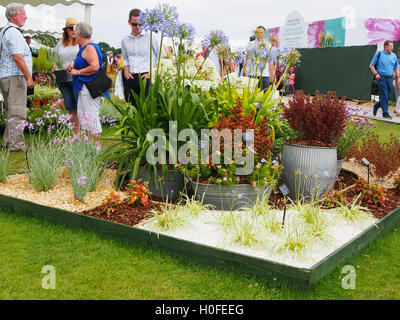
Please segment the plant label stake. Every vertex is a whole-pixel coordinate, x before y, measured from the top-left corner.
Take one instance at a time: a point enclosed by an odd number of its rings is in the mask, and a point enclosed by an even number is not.
[[[284,197],[285,198],[291,193],[288,187],[284,184],[282,184],[279,188],[279,189]],[[286,199],[285,199],[284,200],[284,205],[285,203],[283,218],[282,224],[282,228],[284,228],[285,221],[287,208],[286,203]]]
[[[362,160],[367,167],[368,169],[368,185],[370,182],[370,162],[365,158],[362,159]]]

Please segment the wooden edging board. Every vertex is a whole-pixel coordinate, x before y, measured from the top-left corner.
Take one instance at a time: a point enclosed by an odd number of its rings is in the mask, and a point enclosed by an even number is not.
[[[108,237],[112,237],[132,243],[165,249],[173,253],[198,263],[215,266],[242,272],[274,282],[279,282],[302,288],[309,289],[312,284],[334,270],[337,265],[356,255],[370,243],[391,230],[400,223],[400,208],[394,211],[383,219],[375,226],[373,226],[337,250],[322,261],[309,269],[298,268],[271,261],[266,260],[232,252],[160,234],[153,233],[145,230],[116,223],[80,214],[38,204],[6,196],[0,194],[0,209],[6,212],[25,215],[33,218],[44,219],[54,223],[68,226],[72,228],[91,230]]]

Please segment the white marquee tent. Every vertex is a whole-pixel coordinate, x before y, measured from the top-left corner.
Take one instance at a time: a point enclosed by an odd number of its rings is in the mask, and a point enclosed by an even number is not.
[[[52,7],[58,4],[69,6],[76,3],[83,5],[85,9],[85,22],[90,24],[91,16],[91,8],[94,4],[88,1],[74,0],[0,0],[0,28],[6,25],[8,21],[5,16],[5,8],[9,3],[16,2],[26,4],[25,8],[27,13],[28,19],[23,29],[27,33],[43,32],[50,33],[61,33],[65,22],[64,20],[57,19],[55,9]],[[35,7],[41,5],[46,5],[39,9]]]

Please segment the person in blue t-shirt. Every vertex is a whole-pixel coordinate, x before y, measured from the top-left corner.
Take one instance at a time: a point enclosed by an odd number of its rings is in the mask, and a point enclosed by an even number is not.
[[[393,119],[389,114],[388,107],[389,101],[393,88],[393,78],[397,76],[398,78],[400,72],[398,60],[396,56],[393,52],[394,46],[392,41],[385,41],[384,46],[384,50],[375,54],[370,64],[370,68],[373,73],[378,81],[378,85],[380,90],[380,98],[379,102],[374,105],[373,113],[375,117],[378,110],[381,106],[383,110],[383,118]]]

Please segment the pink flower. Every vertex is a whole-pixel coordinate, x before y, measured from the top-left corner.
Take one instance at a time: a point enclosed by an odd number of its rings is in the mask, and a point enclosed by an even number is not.
[[[226,176],[225,178],[224,176],[223,181],[227,181],[228,180]]]
[[[380,19],[376,19],[372,18],[366,20],[364,24],[366,29],[369,31],[367,35],[369,39],[373,39],[368,44],[383,44],[387,40],[396,41],[400,40],[400,20]]]
[[[257,183],[254,181],[252,184],[252,185],[255,189],[257,187]]]
[[[325,31],[325,21],[317,21],[310,24],[308,30],[308,46],[309,48],[313,48],[320,47],[320,40],[322,35]]]

